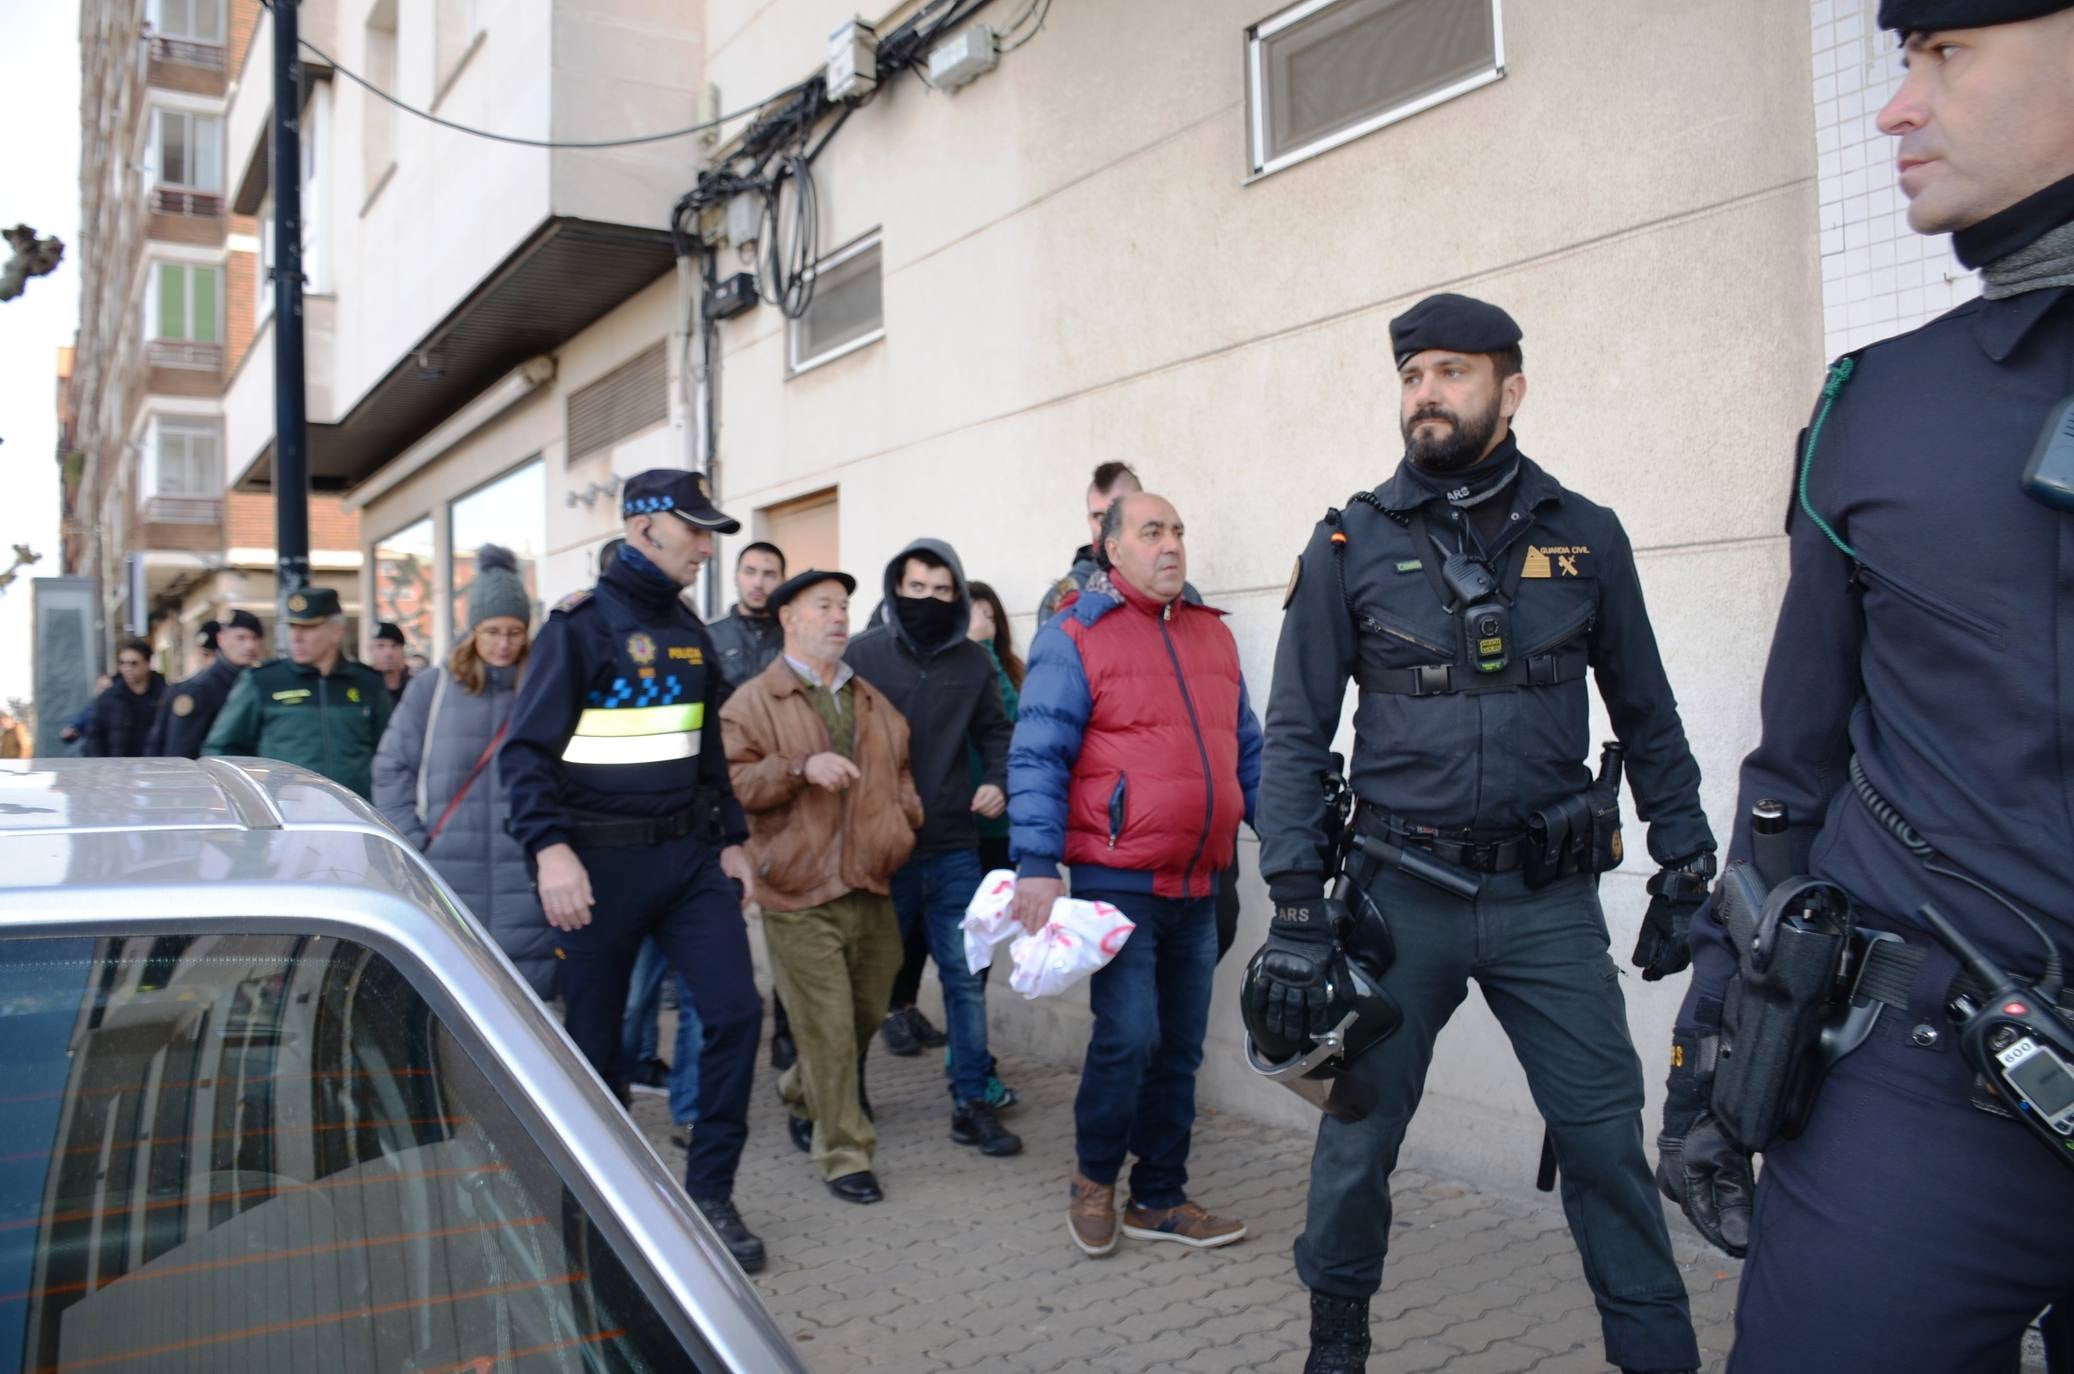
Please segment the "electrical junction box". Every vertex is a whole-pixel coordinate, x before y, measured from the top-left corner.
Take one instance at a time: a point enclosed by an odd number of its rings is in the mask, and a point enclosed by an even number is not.
[[[945,91],[956,90],[995,68],[999,59],[995,35],[986,24],[975,24],[935,46],[929,54],[928,73],[931,84]]]
[[[739,247],[756,243],[760,237],[764,206],[760,197],[744,192],[735,195],[726,203],[724,232],[726,241]]]
[[[876,59],[878,40],[874,27],[860,17],[841,24],[830,35],[825,81],[828,98],[839,102],[858,101],[870,94],[877,84]]]
[[[755,276],[748,272],[741,272],[717,281],[708,293],[705,304],[706,314],[711,318],[721,320],[733,318],[755,307],[760,301]]]

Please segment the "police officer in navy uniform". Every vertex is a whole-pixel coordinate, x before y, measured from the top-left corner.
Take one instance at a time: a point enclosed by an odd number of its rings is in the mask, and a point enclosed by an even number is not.
[[[257,662],[264,649],[261,622],[250,611],[236,609],[210,634],[215,657],[202,671],[173,685],[166,694],[146,742],[145,753],[150,756],[198,758],[210,730],[242,672]]]
[[[1364,857],[1347,874],[1388,926],[1385,938],[1371,921],[1346,939],[1404,1011],[1403,1025],[1350,1066],[1378,1100],[1366,1119],[1321,1121],[1296,1267],[1312,1293],[1311,1374],[1364,1369],[1370,1345],[1368,1298],[1379,1289],[1391,1225],[1389,1181],[1440,1030],[1475,979],[1512,1042],[1554,1141],[1565,1207],[1600,1313],[1608,1357],[1626,1371],[1691,1371],[1700,1360],[1639,1120],[1645,1092],[1596,890],[1596,871],[1619,860],[1609,814],[1590,824],[1588,669],[1608,707],[1652,852],[1662,866],[1635,959],[1653,979],[1686,966],[1682,927],[1698,904],[1715,845],[1698,799],[1699,779],[1651,629],[1628,539],[1614,513],[1570,491],[1520,451],[1510,425],[1525,396],[1518,325],[1501,308],[1454,294],[1425,299],[1391,323],[1407,452],[1393,477],[1319,523],[1288,590],[1268,712],[1259,810],[1263,871],[1277,910],[1244,995],[1281,1035],[1314,1038],[1342,1013],[1325,996],[1349,904],[1328,899],[1322,788],[1349,678],[1359,688],[1350,782],[1359,799],[1357,831],[1447,865],[1481,888],[1472,901]]]
[[[2074,958],[2074,516],[2027,491],[2022,477],[2055,408],[2074,391],[2074,8],[2064,0],[1881,0],[1878,23],[1897,34],[1907,75],[1877,120],[1893,145],[1912,228],[1952,236],[1960,262],[1982,271],[1982,295],[1930,323],[1837,360],[1798,445],[1788,517],[1792,570],[1763,682],[1761,742],[1744,762],[1732,861],[1752,855],[1749,812],[1760,799],[1784,803],[1794,868],[1846,890],[1860,925],[1900,936],[1897,978],[1870,979],[1880,1011],[1867,1043],[1833,1064],[1801,1136],[1768,1143],[1751,1210],[1751,1165],[1715,1120],[1709,1065],[1736,956],[1721,925],[1696,922],[1694,979],[1676,1028],[1659,1172],[1665,1188],[1718,1244],[1750,1255],[1741,1277],[1731,1371],[1823,1370],[1827,1374],[1996,1374],[2017,1369],[2023,1328],[2049,1304],[2074,1305],[2074,1173],[2014,1121],[1973,1105],[1973,1082],[1944,1009],[1959,969],[1915,912],[1928,902],[2008,972],[2037,981],[2047,952],[2018,917],[1950,871],[1986,882],[2042,926],[2064,959]],[[1932,873],[1867,803],[1873,798],[1943,857]],[[2048,1326],[2058,1371],[2074,1354]]]
[[[534,862],[545,917],[558,931],[567,1032],[610,1087],[624,1097],[629,1066],[621,1061],[621,1027],[630,978],[643,939],[652,935],[689,986],[703,1026],[697,1118],[686,1165],[686,1190],[747,1272],[764,1266],[764,1245],[743,1223],[731,1200],[735,1174],[747,1133],[747,1109],[761,1017],[743,914],[754,890],[746,819],[732,791],[717,711],[724,694],[707,630],[679,596],[713,552],[716,533],[734,533],[740,525],[712,505],[702,473],[654,469],[631,478],[621,491],[626,542],[592,589],[563,599],[535,639],[499,763],[511,803],[510,828]]]

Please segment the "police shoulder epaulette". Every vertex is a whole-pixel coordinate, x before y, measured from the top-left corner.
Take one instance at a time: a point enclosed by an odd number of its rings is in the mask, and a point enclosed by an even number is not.
[[[572,592],[563,598],[552,608],[554,612],[571,612],[589,601],[592,595],[592,589],[586,588]]]

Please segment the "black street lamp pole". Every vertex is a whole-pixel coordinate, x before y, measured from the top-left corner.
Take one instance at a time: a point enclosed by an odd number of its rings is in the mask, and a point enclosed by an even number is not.
[[[273,478],[276,502],[277,590],[281,600],[309,583],[309,483],[305,399],[305,368],[300,188],[301,63],[299,59],[298,0],[272,0],[273,38],[273,117],[271,137],[272,188],[274,196],[274,339],[276,435]]]

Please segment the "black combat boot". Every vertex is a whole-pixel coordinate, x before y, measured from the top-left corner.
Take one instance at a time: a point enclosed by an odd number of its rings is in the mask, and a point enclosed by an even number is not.
[[[766,1254],[763,1242],[747,1228],[731,1200],[693,1198],[692,1201],[745,1273],[754,1274],[765,1268]]]
[[[1368,1299],[1343,1298],[1313,1291],[1311,1295],[1311,1350],[1303,1374],[1359,1374],[1366,1369],[1371,1347]]]

